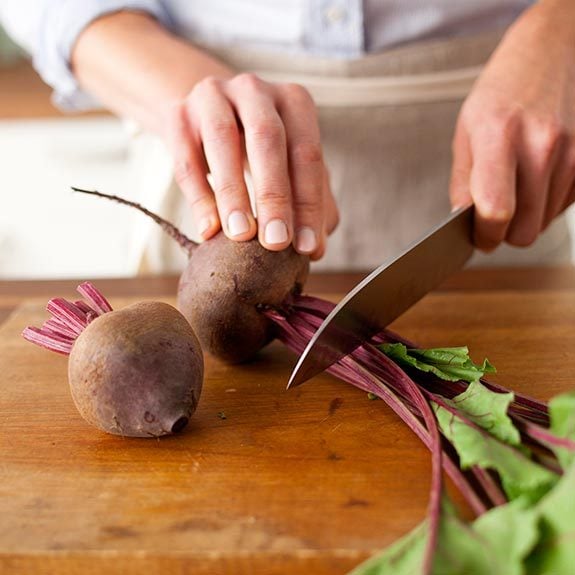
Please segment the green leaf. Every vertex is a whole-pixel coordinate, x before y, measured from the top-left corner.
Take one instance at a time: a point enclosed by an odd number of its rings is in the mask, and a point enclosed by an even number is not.
[[[540,518],[540,541],[529,557],[526,562],[528,575],[573,575],[575,567],[575,465],[573,465],[562,478],[554,489],[544,498],[540,502],[536,508]]]
[[[536,543],[538,535],[536,515],[528,508],[528,500],[519,499],[511,503],[493,509],[483,515],[470,525],[458,520],[453,513],[442,526],[433,571],[434,575],[524,575],[523,562]]]
[[[555,397],[549,402],[550,428],[551,432],[560,437],[567,438],[575,440],[575,390]],[[575,452],[569,450],[565,448],[560,448],[554,447],[553,449],[563,469],[567,469],[575,460]]]
[[[428,535],[427,523],[423,522],[410,532],[394,543],[381,553],[374,556],[362,563],[347,575],[414,575],[422,571],[425,548]]]
[[[462,469],[466,469],[478,464],[482,468],[497,470],[504,489],[510,500],[525,496],[532,502],[536,502],[552,488],[558,479],[557,475],[534,462],[527,457],[516,448],[500,441],[493,436],[484,434],[479,430],[471,427],[460,418],[434,403],[433,405],[441,431],[444,435],[454,446],[459,456]]]
[[[496,573],[503,573],[502,568],[509,569],[515,575],[511,556],[507,555],[502,558],[495,554],[490,547],[490,542],[476,533],[472,526],[461,521],[453,512],[444,513],[440,528],[433,569],[433,575],[492,575]]]
[[[485,514],[472,525],[462,522],[451,509],[449,505],[444,505],[439,530],[433,569],[433,575],[524,575],[523,561],[537,541],[536,515],[527,508],[527,500],[521,499],[510,504],[496,508]],[[421,573],[424,553],[428,535],[428,523],[424,522],[382,553],[368,560],[352,571],[349,575],[414,575]]]
[[[485,430],[498,439],[511,445],[520,445],[521,441],[520,434],[507,413],[508,408],[514,399],[514,393],[499,393],[491,391],[477,381],[471,383],[464,392],[450,400],[444,400],[474,423]]]
[[[470,382],[479,381],[484,374],[496,372],[495,368],[485,359],[482,365],[475,365],[469,357],[468,347],[435,348],[431,349],[409,349],[401,343],[383,344],[378,346],[381,351],[399,365],[412,367],[425,372],[429,372],[444,380],[453,381],[466,381]]]

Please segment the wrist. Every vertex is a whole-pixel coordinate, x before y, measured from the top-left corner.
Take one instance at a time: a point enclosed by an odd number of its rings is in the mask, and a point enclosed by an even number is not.
[[[208,76],[230,77],[233,72],[220,62],[171,33],[151,16],[143,13],[126,11],[106,15],[92,22],[80,35],[72,52],[71,67],[82,87],[98,97],[102,103],[117,113],[134,119],[152,131],[162,133],[166,120],[166,115],[175,103],[184,99],[196,83]]]

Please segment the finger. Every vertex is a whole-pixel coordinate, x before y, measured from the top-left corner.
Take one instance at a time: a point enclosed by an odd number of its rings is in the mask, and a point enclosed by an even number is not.
[[[517,246],[527,246],[533,244],[543,227],[548,194],[551,177],[558,153],[559,142],[550,131],[538,125],[527,124],[524,126],[521,136],[521,142],[518,148],[519,154],[518,158],[516,206],[516,210],[507,232],[506,239],[508,243]]]
[[[179,186],[190,205],[195,223],[202,238],[207,239],[214,235],[221,228],[215,200],[212,190],[207,180],[207,167],[198,141],[191,132],[189,124],[185,105],[174,106],[170,114],[168,134],[168,145],[171,150],[174,161],[174,177]]]
[[[544,230],[552,221],[557,216],[570,205],[569,198],[575,182],[575,146],[564,146],[551,178],[547,203],[543,225]]]
[[[449,192],[451,205],[454,210],[472,203],[470,188],[470,179],[472,164],[471,150],[468,135],[462,122],[458,122],[452,144],[452,165]]]
[[[258,225],[258,235],[260,243],[268,249],[278,251],[287,247],[291,242],[293,235],[292,203],[289,176],[285,130],[274,101],[264,82],[250,74],[241,74],[228,84],[228,94],[234,105],[244,131],[246,152],[253,181]]]
[[[496,248],[505,238],[508,227],[515,211],[516,179],[516,172],[517,162],[511,141],[505,137],[495,134],[490,129],[483,129],[471,140],[472,158],[472,166],[470,180],[470,192],[475,208],[474,240],[477,247],[485,251],[490,251]]]
[[[330,186],[329,174],[326,168],[324,166],[324,174],[322,187],[323,192],[325,215],[322,228],[319,237],[319,244],[317,248],[310,256],[312,261],[316,261],[320,259],[324,256],[327,246],[327,238],[335,229],[339,222],[339,213]]]
[[[572,205],[575,203],[575,183],[571,188],[569,193],[563,206],[561,210],[561,212],[567,209]]]
[[[295,235],[294,246],[299,253],[310,255],[315,253],[324,233],[324,170],[323,155],[320,140],[320,133],[315,106],[309,93],[299,85],[292,84],[279,87],[277,99],[278,111],[285,127],[289,169],[293,207],[293,215]]]
[[[219,215],[225,234],[231,239],[241,241],[251,239],[256,233],[256,223],[251,208],[247,188],[244,180],[242,151],[236,117],[231,104],[223,92],[219,80],[208,79],[203,81],[194,92],[188,106],[196,119],[196,123],[200,126],[201,139],[206,160],[213,179],[213,186]]]
[[[330,176],[327,167],[324,166],[324,203],[326,215],[325,220],[325,229],[328,236],[333,233],[339,224],[340,220],[340,214],[334,197],[331,188]]]

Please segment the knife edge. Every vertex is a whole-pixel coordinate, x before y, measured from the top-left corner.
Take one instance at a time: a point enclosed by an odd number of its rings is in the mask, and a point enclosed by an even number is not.
[[[321,372],[383,329],[455,271],[460,270],[470,258],[474,250],[472,238],[473,206],[467,206],[454,212],[445,220],[409,246],[400,254],[389,259],[366,277],[346,295],[327,317],[311,339],[299,359],[290,377],[287,388],[295,387]],[[421,274],[414,275],[413,268],[423,272],[424,282],[416,283]],[[449,253],[435,253],[449,247]]]

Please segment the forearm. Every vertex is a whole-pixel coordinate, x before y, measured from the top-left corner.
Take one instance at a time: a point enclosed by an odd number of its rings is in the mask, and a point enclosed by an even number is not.
[[[540,0],[532,5],[529,9],[524,11],[520,17],[516,20],[515,24],[510,27],[510,32],[519,27],[525,27],[525,33],[531,34],[535,37],[546,35],[550,44],[555,43],[558,38],[565,44],[571,46],[575,45],[575,2],[572,0]],[[528,25],[524,25],[527,20]]]
[[[79,82],[84,89],[97,97],[102,104],[120,115],[134,119],[147,129],[161,134],[166,123],[166,116],[172,104],[184,98],[197,82],[208,76],[229,77],[233,73],[222,63],[170,33],[151,17],[140,13],[120,12],[103,17],[95,21],[82,32],[73,48],[71,65]]]

